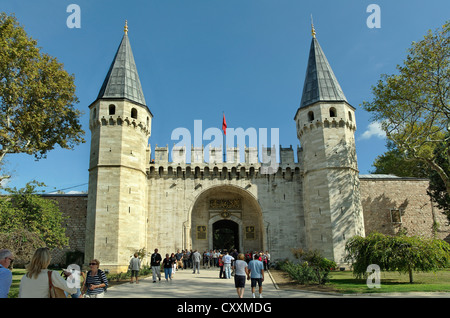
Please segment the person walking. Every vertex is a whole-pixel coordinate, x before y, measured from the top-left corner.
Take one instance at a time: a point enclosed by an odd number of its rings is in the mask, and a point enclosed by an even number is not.
[[[255,298],[255,289],[257,283],[259,287],[259,298],[262,298],[262,283],[264,280],[264,267],[263,263],[259,260],[259,255],[255,254],[253,260],[249,262],[248,267],[250,274],[247,278],[247,279],[251,279],[251,283],[252,297]]]
[[[173,268],[174,258],[168,256],[170,255],[167,253],[164,260],[163,261],[163,265],[166,282],[168,279],[172,280],[172,272]]]
[[[245,284],[246,278],[248,278],[250,273],[248,270],[248,265],[245,261],[245,255],[241,253],[241,254],[238,255],[237,259],[234,263],[234,267],[235,275],[234,277],[236,290],[239,298],[243,298],[245,288]]]
[[[12,273],[10,269],[9,271],[9,268],[12,263],[14,259],[12,254],[10,250],[6,249],[1,249],[0,252],[0,298],[8,298],[8,294],[12,283]]]
[[[160,282],[161,280],[161,262],[162,258],[160,254],[158,253],[158,249],[156,248],[151,256],[151,265],[152,269],[153,283],[157,282],[156,281],[156,277],[158,277]]]
[[[108,286],[108,283],[106,275],[103,271],[99,269],[100,262],[96,259],[92,259],[89,263],[90,270],[88,272],[81,291],[82,295],[84,295],[84,298],[103,298],[106,290]]]
[[[141,261],[138,256],[138,253],[135,253],[133,258],[130,261],[129,267],[131,271],[131,274],[130,283],[133,283],[133,277],[135,277],[136,284],[140,283],[138,281],[139,270],[140,272]]]
[[[190,253],[188,250],[185,250],[183,253],[183,259],[182,257],[183,263],[183,269],[187,269],[189,265],[189,261]]]
[[[224,268],[225,276],[227,279],[231,279],[231,263],[236,259],[229,255],[228,250],[225,255],[224,255],[222,259],[224,264]]]
[[[175,253],[172,253],[170,257],[170,258],[172,262],[172,269],[170,277],[172,280],[172,278],[175,274],[176,269],[177,265],[177,263]]]
[[[26,274],[22,277],[19,288],[19,298],[50,298],[49,280],[51,279],[53,286],[61,289],[70,294],[73,294],[77,292],[77,288],[73,287],[69,287],[66,280],[56,271],[49,271],[47,268],[51,261],[51,256],[49,250],[46,248],[38,248],[35,252],[31,260],[26,269]]]
[[[195,274],[195,270],[197,269],[197,273],[199,274],[200,263],[202,258],[201,254],[200,254],[196,249],[192,255],[193,267],[193,274]]]
[[[220,269],[219,274],[219,278],[225,278],[223,267],[223,259],[222,261],[223,255],[221,254],[220,253],[218,259],[219,271]]]

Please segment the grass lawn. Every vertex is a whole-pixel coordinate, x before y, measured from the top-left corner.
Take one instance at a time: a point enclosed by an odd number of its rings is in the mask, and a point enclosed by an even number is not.
[[[402,292],[450,292],[450,269],[441,270],[441,271],[425,273],[415,272],[413,275],[414,283],[409,284],[409,274],[400,274],[397,272],[382,272],[380,276],[381,280],[381,288],[368,288],[366,279],[357,279],[354,277],[352,272],[334,272],[332,273],[330,285],[336,289],[339,293],[379,293]]]
[[[351,271],[340,271],[332,272],[330,283],[321,286],[315,285],[301,285],[292,280],[287,273],[277,270],[271,270],[271,273],[278,285],[281,289],[296,289],[343,293],[347,294],[366,293],[422,292],[450,292],[450,269],[426,273],[414,272],[413,276],[414,280],[413,284],[409,283],[409,274],[400,274],[396,272],[381,272],[381,288],[368,288],[366,279],[356,279]]]

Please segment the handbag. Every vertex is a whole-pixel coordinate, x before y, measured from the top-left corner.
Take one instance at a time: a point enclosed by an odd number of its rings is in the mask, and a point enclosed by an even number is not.
[[[63,290],[59,288],[54,286],[52,283],[51,277],[52,271],[48,271],[49,287],[49,292],[50,298],[67,298],[66,295]]]

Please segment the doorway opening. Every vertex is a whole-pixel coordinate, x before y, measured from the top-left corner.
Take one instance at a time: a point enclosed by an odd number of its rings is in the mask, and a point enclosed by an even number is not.
[[[213,223],[213,249],[225,251],[224,250],[230,251],[233,249],[239,249],[239,227],[237,223],[233,221],[229,220],[221,220]]]

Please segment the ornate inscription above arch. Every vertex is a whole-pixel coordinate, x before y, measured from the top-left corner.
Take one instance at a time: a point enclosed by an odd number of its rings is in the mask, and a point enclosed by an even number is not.
[[[210,207],[209,205],[210,210],[240,210],[241,208],[241,200],[239,199],[213,199],[211,200],[210,201]]]

